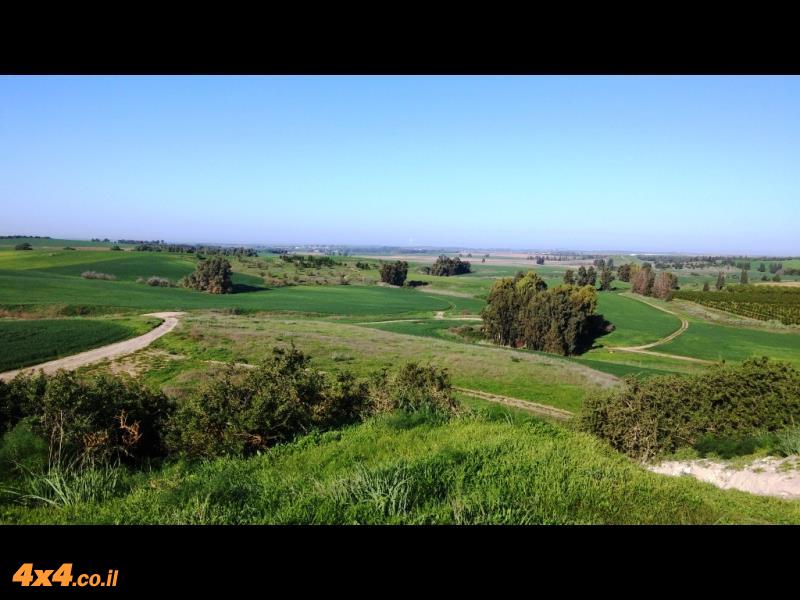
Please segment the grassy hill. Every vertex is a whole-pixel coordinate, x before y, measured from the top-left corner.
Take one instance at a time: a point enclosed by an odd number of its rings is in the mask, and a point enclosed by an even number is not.
[[[358,524],[362,523],[465,524],[631,524],[800,523],[800,504],[733,491],[724,491],[689,478],[674,478],[653,474],[589,436],[534,419],[505,414],[464,417],[442,424],[429,423],[397,413],[342,430],[305,438],[249,459],[220,459],[203,463],[177,463],[162,470],[126,478],[118,497],[98,504],[82,504],[61,508],[26,508],[6,504],[0,508],[2,523],[211,524]]]

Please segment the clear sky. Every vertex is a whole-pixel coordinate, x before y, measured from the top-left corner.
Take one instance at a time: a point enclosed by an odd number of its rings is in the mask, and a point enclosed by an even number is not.
[[[800,77],[363,77],[26,77],[0,76],[0,233],[75,238],[97,237],[245,243],[330,243],[746,253],[800,254]]]

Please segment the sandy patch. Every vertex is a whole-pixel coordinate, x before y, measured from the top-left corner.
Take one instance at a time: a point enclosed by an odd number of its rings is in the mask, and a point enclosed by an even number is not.
[[[788,499],[800,498],[800,471],[796,470],[798,465],[797,457],[780,458],[768,457],[755,461],[741,469],[737,469],[729,464],[707,460],[671,461],[648,467],[648,469],[656,473],[675,476],[692,476],[699,480],[710,483],[722,489],[736,489],[758,495],[772,496]]]

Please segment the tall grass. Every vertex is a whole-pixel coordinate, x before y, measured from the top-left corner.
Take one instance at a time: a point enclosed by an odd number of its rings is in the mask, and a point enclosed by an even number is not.
[[[51,463],[46,470],[40,471],[26,470],[21,482],[17,487],[6,488],[5,491],[19,502],[28,506],[45,505],[62,508],[101,503],[125,491],[125,470],[118,464],[105,463],[99,464],[85,464],[76,461],[69,463]]]

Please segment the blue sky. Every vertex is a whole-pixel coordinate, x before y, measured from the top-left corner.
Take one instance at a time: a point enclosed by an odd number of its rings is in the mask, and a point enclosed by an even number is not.
[[[800,254],[797,230],[800,182],[800,77],[363,77],[6,77],[0,77],[0,198],[4,207],[0,233],[84,238],[97,237],[250,243],[331,243],[747,253]]]

